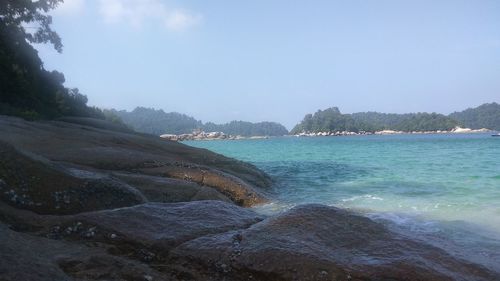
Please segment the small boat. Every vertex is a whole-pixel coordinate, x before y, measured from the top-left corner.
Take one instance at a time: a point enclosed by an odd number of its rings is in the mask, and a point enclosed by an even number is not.
[[[500,133],[495,134],[491,135],[493,137],[500,137]]]

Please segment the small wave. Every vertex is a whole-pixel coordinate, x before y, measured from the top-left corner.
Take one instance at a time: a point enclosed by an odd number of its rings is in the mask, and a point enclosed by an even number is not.
[[[456,221],[430,220],[422,216],[397,213],[377,213],[373,212],[364,214],[374,221],[382,223],[387,226],[390,230],[417,240],[420,240],[442,249],[455,256],[472,262],[479,263],[493,270],[500,272],[500,267],[497,262],[500,257],[500,238],[497,233],[483,226],[468,222],[455,220]]]
[[[275,215],[281,213],[290,209],[296,206],[296,204],[287,203],[275,201],[272,201],[272,202],[260,205],[254,206],[253,209],[257,212],[261,214],[268,215]]]
[[[349,198],[343,199],[340,201],[345,202],[349,202],[356,201],[362,199],[379,200],[381,201],[384,200],[382,197],[376,196],[369,194],[365,194],[367,195],[355,196]]]
[[[385,222],[389,222],[397,226],[401,227],[403,226],[411,229],[412,232],[429,233],[433,233],[438,231],[438,228],[436,228],[436,221],[428,220],[424,220],[416,215],[403,214],[399,213],[385,212],[372,212],[365,215],[376,221]]]

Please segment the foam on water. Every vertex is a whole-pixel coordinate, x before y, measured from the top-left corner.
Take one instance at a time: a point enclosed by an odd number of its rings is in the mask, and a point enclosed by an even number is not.
[[[272,203],[257,207],[258,211],[269,214],[281,212],[299,204],[310,203],[319,203],[352,210],[385,224],[393,230],[441,247],[457,256],[479,262],[488,267],[500,271],[500,160],[500,139],[491,137],[487,134],[468,135],[406,135],[298,138],[292,137],[274,138],[266,140],[252,140],[205,142],[191,142],[187,144],[209,149],[237,159],[251,162],[268,173],[276,180],[271,190],[274,199]]]

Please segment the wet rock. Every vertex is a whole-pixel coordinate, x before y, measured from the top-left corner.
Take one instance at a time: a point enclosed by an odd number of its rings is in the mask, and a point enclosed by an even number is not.
[[[383,226],[368,219],[336,208],[317,205],[305,205],[293,209],[279,216],[265,220],[252,226],[248,229],[201,237],[187,242],[175,248],[171,253],[172,258],[178,262],[191,265],[197,264],[198,268],[203,268],[208,276],[216,274],[221,278],[232,280],[246,280],[251,276],[256,280],[497,280],[500,276],[480,266],[456,259],[442,250],[392,233]],[[190,271],[188,266],[185,271]]]

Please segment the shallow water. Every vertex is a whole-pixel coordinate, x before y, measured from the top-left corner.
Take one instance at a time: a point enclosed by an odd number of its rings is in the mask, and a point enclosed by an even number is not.
[[[457,135],[408,135],[329,137],[284,137],[261,140],[217,141],[193,141],[185,143],[193,146],[206,148],[231,157],[250,162],[270,174],[276,182],[271,190],[273,203],[258,207],[258,211],[269,213],[279,212],[302,203],[320,203],[354,210],[385,224],[393,230],[444,248],[455,255],[481,263],[500,272],[500,138],[494,138],[487,134],[461,134]]]

